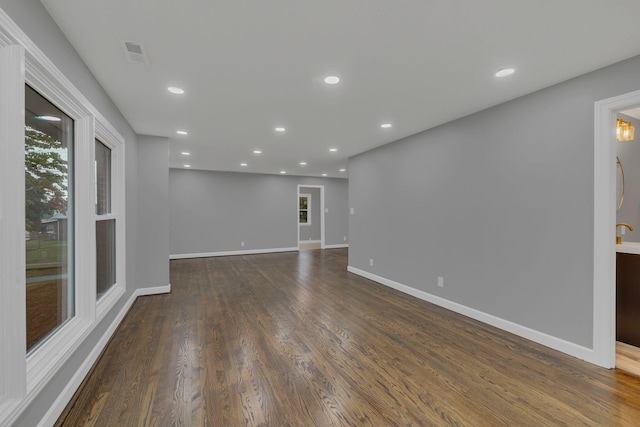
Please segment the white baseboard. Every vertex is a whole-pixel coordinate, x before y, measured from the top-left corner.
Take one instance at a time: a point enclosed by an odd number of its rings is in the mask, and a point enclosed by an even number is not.
[[[343,248],[347,248],[350,246],[347,244],[337,244],[333,245],[325,245],[325,249],[330,249]]]
[[[289,247],[287,248],[257,249],[251,250],[228,251],[216,252],[201,253],[181,254],[174,254],[170,255],[170,260],[180,259],[197,258],[226,256],[243,255],[261,254],[283,252],[287,252],[298,251],[298,247]]]
[[[313,244],[321,243],[321,240],[300,240],[299,243],[300,244],[310,243]]]
[[[169,293],[171,292],[171,284],[166,285],[154,287],[141,288],[136,290],[137,296],[141,296],[154,295]]]
[[[368,272],[348,265],[348,271],[376,282],[463,315],[514,334],[564,353],[591,363],[597,364],[594,350],[547,334],[480,311],[448,300]]]
[[[167,293],[171,291],[171,284],[163,286],[136,289],[109,326],[103,335],[74,375],[60,393],[58,397],[38,424],[38,427],[46,427],[54,425],[59,417],[98,358],[114,333],[135,301],[140,296]]]

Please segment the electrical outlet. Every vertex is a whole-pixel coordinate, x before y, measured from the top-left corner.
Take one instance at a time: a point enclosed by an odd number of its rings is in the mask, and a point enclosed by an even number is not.
[[[350,214],[353,215],[354,213],[354,208],[350,208]]]
[[[444,278],[442,276],[438,276],[438,283],[437,283],[439,287],[444,287]]]
[[[373,266],[374,264],[374,263],[373,259],[370,259],[369,263],[370,261],[370,266]]]
[[[343,239],[343,241],[347,241],[347,236],[344,236]]]
[[[241,241],[241,247],[244,247],[245,246],[245,242],[243,241]]]
[[[325,213],[328,213],[329,211],[329,209],[327,208],[325,208]]]
[[[625,227],[620,227],[621,236],[622,234],[623,236],[626,232]]]

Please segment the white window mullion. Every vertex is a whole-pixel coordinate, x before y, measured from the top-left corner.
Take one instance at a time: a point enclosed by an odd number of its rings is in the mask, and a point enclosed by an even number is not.
[[[76,231],[75,235],[76,249],[75,257],[76,261],[75,269],[76,273],[76,315],[81,318],[91,320],[95,319],[95,304],[96,294],[95,290],[96,272],[96,262],[95,255],[96,235],[94,221],[95,216],[94,155],[95,150],[94,145],[95,126],[93,116],[89,116],[76,121],[75,180],[75,187]]]
[[[0,138],[2,154],[0,158],[0,234],[2,238],[0,249],[0,326],[0,400],[22,398],[26,393],[26,362],[25,358],[26,338],[26,299],[24,267],[25,262],[24,141],[24,105],[25,101],[24,48],[20,46],[7,46],[0,49]]]

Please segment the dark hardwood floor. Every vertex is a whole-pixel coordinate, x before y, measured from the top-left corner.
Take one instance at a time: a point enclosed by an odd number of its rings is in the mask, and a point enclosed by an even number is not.
[[[640,425],[640,379],[617,370],[605,370],[480,323],[346,272],[347,249],[171,261],[172,294],[139,298],[89,376],[59,420],[59,426],[430,426],[454,425],[509,426],[579,425],[606,426]]]

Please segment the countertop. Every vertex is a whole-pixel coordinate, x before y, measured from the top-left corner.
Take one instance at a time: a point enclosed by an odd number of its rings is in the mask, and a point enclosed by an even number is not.
[[[621,253],[640,254],[640,242],[627,242],[623,241],[620,245],[616,244],[616,252]]]

